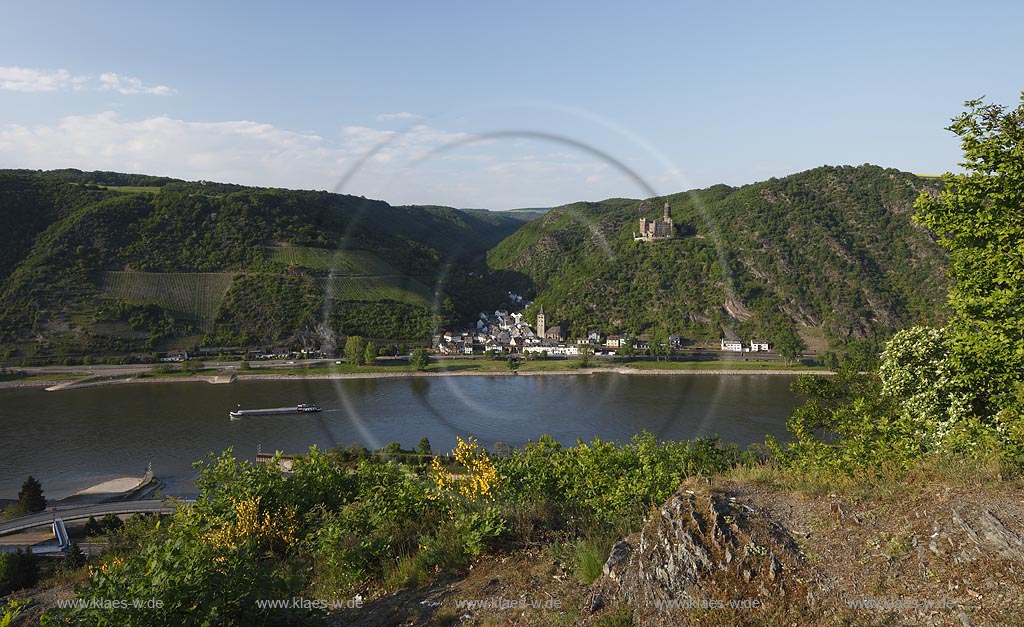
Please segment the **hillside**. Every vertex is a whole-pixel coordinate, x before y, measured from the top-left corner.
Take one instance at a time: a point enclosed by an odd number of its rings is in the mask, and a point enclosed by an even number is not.
[[[387,340],[424,340],[441,320],[448,321],[462,314],[452,298],[471,311],[479,305],[464,293],[473,292],[470,272],[487,250],[523,224],[520,218],[478,211],[466,212],[446,207],[392,206],[380,201],[324,192],[268,189],[105,172],[0,171],[0,218],[7,227],[7,241],[0,255],[0,342],[11,357],[145,351],[174,346],[286,344],[313,347],[332,343],[337,335],[359,334]]]
[[[423,341],[438,326],[473,320],[479,311],[503,305],[508,289],[528,294],[547,307],[549,326],[560,322],[572,337],[594,328],[608,333],[677,334],[695,340],[715,340],[721,335],[774,340],[796,328],[811,348],[875,354],[878,340],[911,323],[943,320],[946,258],[929,233],[911,222],[913,200],[921,189],[937,189],[939,182],[872,166],[822,168],[737,188],[722,185],[644,201],[621,199],[567,205],[547,211],[492,212],[433,206],[392,206],[381,201],[324,192],[271,189],[108,172],[0,170],[0,214],[9,235],[0,257],[0,345],[12,358],[141,352],[193,346],[284,345],[318,348],[352,333],[387,341]],[[664,201],[671,203],[677,238],[643,243],[632,241],[639,217],[659,218]]]
[[[920,191],[937,189],[939,183],[894,170],[862,165],[858,167],[823,167],[782,178],[736,188],[723,185],[647,200],[616,199],[558,207],[519,230],[487,254],[492,269],[522,273],[528,279],[523,287],[545,306],[549,321],[560,322],[574,336],[593,328],[609,333],[674,333],[692,338],[716,339],[721,336],[774,336],[794,327],[815,348],[868,346],[913,321],[936,322],[944,317],[946,256],[927,231],[911,222],[912,204]],[[669,240],[634,242],[639,217],[658,218],[665,200],[671,204],[677,238]]]

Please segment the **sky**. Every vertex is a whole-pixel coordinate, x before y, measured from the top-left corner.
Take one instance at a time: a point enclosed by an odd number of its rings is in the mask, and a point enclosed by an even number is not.
[[[135,2],[7,2],[0,25],[0,168],[111,170],[271,187],[330,190],[400,203],[497,209],[552,206],[580,200],[658,195],[718,184],[742,185],[823,165],[875,164],[930,175],[958,169],[958,140],[944,128],[972,97],[1016,107],[1024,86],[1024,4],[1018,1],[758,2],[560,2],[322,2]]]

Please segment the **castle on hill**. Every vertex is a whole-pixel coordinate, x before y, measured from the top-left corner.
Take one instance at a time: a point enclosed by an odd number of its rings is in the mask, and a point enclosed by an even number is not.
[[[664,215],[662,220],[651,220],[641,217],[640,220],[640,232],[633,234],[634,240],[639,241],[649,241],[661,239],[669,239],[673,237],[673,222],[670,211],[670,206],[667,201],[664,206]]]

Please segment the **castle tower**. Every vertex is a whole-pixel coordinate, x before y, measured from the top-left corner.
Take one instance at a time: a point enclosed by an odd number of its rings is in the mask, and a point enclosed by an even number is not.
[[[669,202],[666,201],[664,207],[664,220],[669,223],[672,221]]]
[[[545,336],[546,328],[546,320],[544,312],[543,305],[542,304],[540,311],[537,316],[537,335],[542,338]]]

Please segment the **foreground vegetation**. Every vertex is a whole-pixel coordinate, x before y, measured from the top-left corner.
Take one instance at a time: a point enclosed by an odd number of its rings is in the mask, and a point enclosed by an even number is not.
[[[50,612],[48,624],[113,625],[171,625],[187,614],[197,625],[299,624],[319,613],[317,608],[270,610],[258,606],[260,599],[289,599],[296,596],[321,599],[349,599],[358,594],[367,598],[465,569],[474,557],[498,547],[514,547],[533,542],[578,544],[584,556],[594,552],[585,542],[600,539],[599,553],[607,549],[604,541],[640,524],[652,505],[666,498],[686,475],[721,473],[742,458],[740,451],[710,439],[691,442],[660,442],[648,433],[621,447],[598,440],[566,449],[547,436],[504,458],[491,457],[472,439],[466,440],[447,458],[395,453],[392,459],[349,451],[321,452],[314,448],[296,461],[291,476],[282,475],[273,464],[259,466],[235,459],[230,451],[201,463],[200,499],[158,524],[140,519],[127,525],[102,561],[92,565],[90,586],[80,592],[83,599],[162,598],[163,608],[141,611],[104,608]]]

